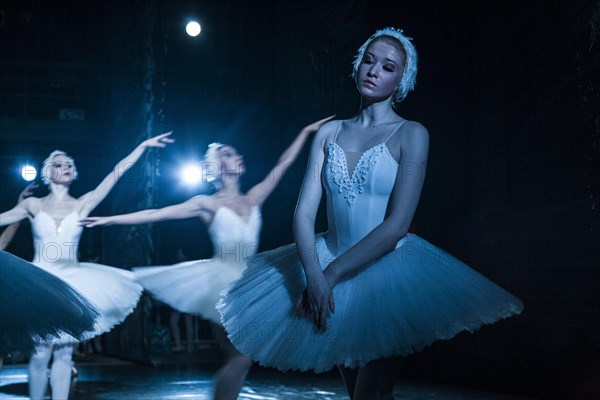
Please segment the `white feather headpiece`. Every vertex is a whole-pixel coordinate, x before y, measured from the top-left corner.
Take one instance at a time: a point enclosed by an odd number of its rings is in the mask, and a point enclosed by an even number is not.
[[[205,180],[208,182],[213,182],[219,179],[221,174],[220,167],[220,160],[218,150],[225,145],[215,142],[208,145],[208,148],[205,154],[203,164],[203,169]]]

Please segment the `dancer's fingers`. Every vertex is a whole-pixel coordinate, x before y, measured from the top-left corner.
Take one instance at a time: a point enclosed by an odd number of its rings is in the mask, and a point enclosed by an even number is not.
[[[335,313],[335,302],[333,292],[330,295],[329,304],[329,308],[331,312],[331,313]]]

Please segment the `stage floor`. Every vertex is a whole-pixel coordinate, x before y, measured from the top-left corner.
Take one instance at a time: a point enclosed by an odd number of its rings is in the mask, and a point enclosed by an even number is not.
[[[76,363],[78,374],[74,379],[70,400],[142,400],[211,399],[212,383],[211,378],[216,369],[214,365],[193,365],[189,363],[172,363],[157,367],[145,366],[96,355],[93,359]],[[278,400],[293,399],[321,399],[330,400],[347,399],[341,379],[335,374],[303,374],[289,373],[285,374],[269,369],[253,368],[243,388],[240,399]],[[395,400],[531,400],[531,398],[418,382],[401,381],[396,387]],[[27,399],[27,366],[22,364],[4,366],[0,372],[0,400]]]

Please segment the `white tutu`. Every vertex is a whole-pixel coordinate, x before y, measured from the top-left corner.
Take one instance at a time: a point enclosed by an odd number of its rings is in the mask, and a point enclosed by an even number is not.
[[[134,274],[130,271],[98,264],[85,262],[77,262],[77,249],[82,229],[78,224],[79,215],[74,212],[70,214],[57,226],[53,219],[46,213],[41,210],[32,221],[32,229],[34,236],[34,257],[33,264],[60,278],[78,291],[96,306],[100,314],[95,329],[96,336],[109,331],[115,326],[122,322],[135,308],[143,290],[140,284],[136,282]],[[64,335],[59,342],[69,342],[73,340],[69,335]]]
[[[519,300],[454,257],[417,236],[410,234],[399,243],[397,248],[354,276],[341,282],[334,288],[335,312],[329,316],[326,332],[318,332],[312,320],[296,316],[292,310],[293,305],[306,287],[305,275],[293,244],[271,251],[258,254],[250,263],[242,278],[234,284],[218,306],[225,327],[231,340],[241,352],[267,366],[285,370],[294,369],[320,372],[328,370],[339,364],[348,367],[364,366],[370,360],[399,355],[406,355],[419,351],[437,340],[448,339],[465,330],[472,332],[485,325],[521,312],[523,306]],[[316,242],[319,258],[324,269],[335,257],[327,247],[323,236],[317,236]]]
[[[230,283],[240,277],[243,270],[235,265],[225,265],[217,259],[204,260],[185,262],[169,266],[144,267],[134,268],[135,275],[139,283],[157,299],[167,304],[180,312],[193,314],[220,323],[220,317],[215,307],[220,297],[220,292],[227,288]]]

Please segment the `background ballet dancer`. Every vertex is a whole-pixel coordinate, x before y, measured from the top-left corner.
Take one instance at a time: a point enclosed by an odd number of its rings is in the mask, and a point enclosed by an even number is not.
[[[132,272],[92,263],[78,263],[77,251],[82,229],[79,225],[79,219],[88,215],[107,195],[121,177],[142,155],[147,148],[161,148],[172,142],[168,132],[141,142],[128,156],[121,160],[95,189],[78,198],[72,197],[68,192],[78,173],[73,159],[64,152],[55,150],[44,162],[41,173],[43,182],[49,187],[49,195],[40,198],[29,197],[10,210],[0,214],[0,225],[8,225],[29,217],[34,238],[34,264],[62,279],[95,305],[100,313],[94,333],[99,334],[109,331],[115,325],[120,323],[134,310],[143,288],[136,282]],[[73,346],[76,341],[70,335],[64,335],[51,345],[42,342],[31,356],[29,366],[29,385],[30,397],[34,400],[43,398],[48,384],[47,365],[53,355],[50,377],[53,399],[67,399],[69,394]]]
[[[117,224],[137,224],[177,219],[200,218],[208,228],[214,247],[214,256],[211,260],[191,261],[164,267],[148,267],[135,270],[136,275],[143,286],[157,298],[181,312],[201,315],[212,322],[214,334],[226,357],[226,361],[215,377],[214,399],[236,399],[251,365],[251,360],[236,350],[227,339],[215,307],[221,291],[241,275],[246,266],[246,259],[257,251],[261,222],[261,208],[264,202],[278,185],[287,170],[296,159],[310,135],[332,116],[309,125],[302,129],[290,146],[286,149],[270,172],[263,180],[244,193],[240,189],[240,179],[246,170],[243,158],[233,146],[222,144],[211,144],[205,156],[205,170],[210,171],[217,190],[214,194],[194,197],[183,203],[155,210],[145,210],[129,214],[106,217],[90,217],[82,219],[82,224],[88,227]]]

